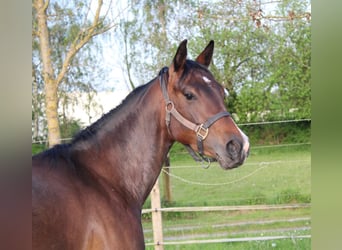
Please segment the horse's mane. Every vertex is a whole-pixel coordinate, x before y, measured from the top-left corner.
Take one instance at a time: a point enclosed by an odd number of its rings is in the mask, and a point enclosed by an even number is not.
[[[119,105],[103,115],[96,121],[84,129],[78,132],[73,138],[70,143],[65,143],[56,145],[50,149],[46,150],[39,154],[41,157],[49,159],[51,163],[56,162],[60,159],[62,159],[70,163],[71,163],[70,156],[70,148],[74,145],[78,143],[87,141],[92,139],[107,121],[112,120],[115,124],[115,120],[112,119],[116,114],[130,106],[131,103],[134,103],[134,101],[145,93],[153,79],[149,82],[134,89]],[[129,126],[129,124],[126,125]]]
[[[101,129],[102,125],[104,124],[119,112],[129,106],[130,103],[138,97],[142,95],[148,88],[147,87],[153,80],[149,82],[134,89],[119,105],[103,115],[96,121],[81,131],[73,137],[71,144],[75,144],[76,142],[83,141],[87,140],[95,134],[96,134],[99,129]]]

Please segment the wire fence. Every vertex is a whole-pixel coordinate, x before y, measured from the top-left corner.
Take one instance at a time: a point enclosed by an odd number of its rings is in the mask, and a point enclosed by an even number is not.
[[[178,176],[169,172],[165,170],[165,168],[170,168],[174,169],[181,168],[196,168],[196,166],[179,166],[165,167],[162,170],[162,172],[170,176],[171,177],[181,181],[185,183],[193,185],[206,186],[221,186],[230,185],[236,183],[237,183],[250,177],[257,173],[257,172],[262,170],[271,165],[276,164],[282,164],[303,163],[307,163],[311,161],[309,160],[297,160],[291,161],[276,161],[268,162],[250,163],[244,164],[248,166],[256,165],[260,167],[251,172],[239,178],[232,181],[226,182],[216,183],[218,182],[212,183],[199,182],[188,180],[180,176]]]
[[[286,120],[270,121],[253,122],[249,123],[241,123],[237,125],[239,126],[244,126],[261,125],[274,124],[285,123],[302,122],[306,122],[311,121],[311,118],[307,118],[305,119],[298,119]]]

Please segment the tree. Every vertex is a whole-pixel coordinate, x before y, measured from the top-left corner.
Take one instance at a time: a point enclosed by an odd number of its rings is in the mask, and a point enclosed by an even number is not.
[[[37,46],[42,63],[41,70],[41,81],[44,85],[45,113],[47,121],[48,135],[48,142],[50,147],[56,144],[60,143],[60,129],[58,117],[58,101],[59,99],[58,92],[62,85],[68,82],[66,77],[73,68],[74,59],[85,46],[95,37],[106,32],[116,26],[116,22],[108,20],[109,10],[110,6],[105,9],[102,0],[98,0],[96,8],[92,17],[91,0],[87,6],[84,2],[78,0],[66,2],[64,7],[60,6],[58,1],[54,2],[47,0],[33,0],[33,39],[38,39],[32,46]],[[55,26],[56,23],[64,23],[65,33],[58,37],[53,37],[54,28],[59,27],[61,31],[63,25]],[[61,62],[56,64],[55,57],[56,51],[60,53]],[[61,45],[64,49],[59,49]]]
[[[173,15],[174,2],[166,2],[162,0],[152,1],[148,0],[134,1],[130,1],[130,9],[126,16],[121,19],[119,29],[116,30],[115,37],[121,37],[122,41],[119,46],[122,46],[123,57],[121,61],[124,62],[124,68],[126,72],[129,86],[132,89],[141,84],[145,83],[156,76],[158,70],[169,63],[170,58],[164,51],[175,49],[179,42],[172,43],[169,39],[168,32],[169,17]],[[137,64],[136,62],[143,62]]]
[[[311,85],[310,81],[311,59],[311,23],[310,14],[308,11],[310,3],[305,1],[282,1],[275,8],[276,16],[266,16],[261,19],[261,24],[267,23],[267,29],[257,29],[266,34],[267,44],[264,48],[261,55],[262,61],[255,61],[256,65],[263,66],[258,69],[252,66],[253,76],[246,78],[240,89],[236,102],[236,109],[240,116],[242,122],[266,120],[293,119],[301,119],[311,117]]]
[[[139,1],[132,9],[126,20],[122,24],[125,30],[126,38],[126,64],[129,65],[130,79],[136,78],[143,83],[154,77],[160,68],[169,62],[167,51],[171,51],[182,39],[189,38],[190,55],[195,55],[208,40],[215,40],[215,56],[210,68],[217,80],[225,86],[230,94],[227,105],[230,112],[238,114],[240,122],[290,118],[310,118],[311,103],[310,98],[310,20],[310,1],[297,1],[293,0],[261,2],[252,0],[242,1],[218,1],[214,4],[207,1],[176,1],[166,3],[162,1]],[[132,62],[141,62],[136,65]],[[268,9],[274,10],[269,13]]]

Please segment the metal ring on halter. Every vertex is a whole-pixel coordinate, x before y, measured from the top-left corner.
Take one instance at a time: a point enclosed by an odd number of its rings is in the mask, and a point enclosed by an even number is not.
[[[172,101],[168,101],[165,106],[167,112],[171,112],[174,108],[174,103]]]
[[[203,158],[202,156],[201,166],[202,168],[207,169],[210,167],[211,163],[210,159],[208,158]],[[204,160],[206,163],[209,163],[206,165],[203,164]]]

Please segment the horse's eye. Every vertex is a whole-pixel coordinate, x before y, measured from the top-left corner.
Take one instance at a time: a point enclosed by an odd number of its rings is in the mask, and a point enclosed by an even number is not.
[[[183,94],[185,95],[183,96],[185,96],[187,100],[191,100],[194,99],[194,95],[191,93],[187,92]]]

